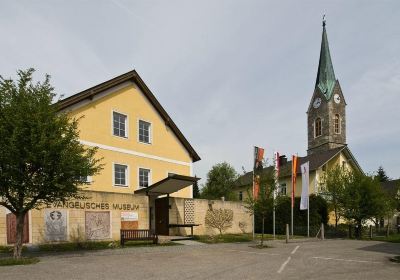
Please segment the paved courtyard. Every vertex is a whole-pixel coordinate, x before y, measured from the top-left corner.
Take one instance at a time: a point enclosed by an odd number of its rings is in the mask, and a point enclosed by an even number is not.
[[[287,244],[280,242],[269,242],[274,248],[262,249],[253,249],[248,243],[207,245],[197,246],[190,244],[184,246],[127,248],[123,250],[109,250],[93,252],[75,253],[41,257],[41,262],[35,265],[7,267],[0,267],[0,279],[64,279],[211,279],[359,279],[365,280],[400,279],[400,264],[391,263],[388,258],[394,255],[400,255],[400,244],[386,243],[367,241],[329,240],[325,241],[300,241]]]

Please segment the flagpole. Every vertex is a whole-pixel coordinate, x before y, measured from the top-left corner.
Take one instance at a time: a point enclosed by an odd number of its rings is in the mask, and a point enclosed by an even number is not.
[[[307,209],[307,236],[309,239],[310,235],[309,220],[309,211],[310,207],[309,200],[309,196],[308,194]]]
[[[255,171],[254,166],[253,167],[253,190],[252,194],[253,198],[253,242],[255,239],[255,203],[254,205],[255,197]],[[253,165],[254,165],[255,149],[255,147],[253,147],[253,153],[252,151],[253,157]]]
[[[292,160],[292,190],[291,207],[291,234],[293,238],[293,214],[294,198],[294,191],[293,174],[293,157]]]

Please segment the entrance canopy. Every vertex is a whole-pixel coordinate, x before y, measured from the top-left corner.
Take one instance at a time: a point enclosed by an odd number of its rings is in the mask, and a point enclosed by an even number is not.
[[[175,174],[168,174],[168,177],[146,188],[139,189],[134,192],[136,194],[159,195],[170,194],[178,191],[193,184],[201,178],[194,177]]]

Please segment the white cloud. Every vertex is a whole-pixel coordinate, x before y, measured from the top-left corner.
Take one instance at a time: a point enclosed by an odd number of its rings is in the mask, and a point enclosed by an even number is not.
[[[203,178],[211,166],[217,162],[228,161],[240,171],[242,166],[250,170],[253,144],[265,147],[269,158],[275,149],[287,154],[297,153],[304,156],[307,147],[306,112],[315,82],[320,47],[322,14],[327,13],[328,34],[335,71],[346,97],[348,122],[348,143],[365,171],[373,171],[380,165],[384,166],[391,177],[400,177],[400,151],[397,147],[400,134],[397,115],[400,79],[399,41],[400,9],[397,1],[366,5],[361,1],[300,1],[269,2],[265,1],[93,1],[76,2],[32,1],[3,3],[0,13],[0,30],[3,39],[0,45],[0,75],[12,76],[18,68],[36,67],[40,73],[52,73],[54,86],[61,94],[70,95],[136,67],[142,77],[202,157],[202,161],[195,164],[195,173]]]

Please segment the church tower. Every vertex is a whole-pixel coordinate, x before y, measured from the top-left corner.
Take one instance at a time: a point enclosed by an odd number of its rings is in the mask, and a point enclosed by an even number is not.
[[[346,104],[339,82],[335,77],[334,71],[329,49],[326,28],[326,21],[323,19],[323,27],[321,47],[318,70],[314,92],[307,112],[308,126],[308,147],[307,154],[311,154],[347,145],[346,142],[346,117],[345,110]]]

